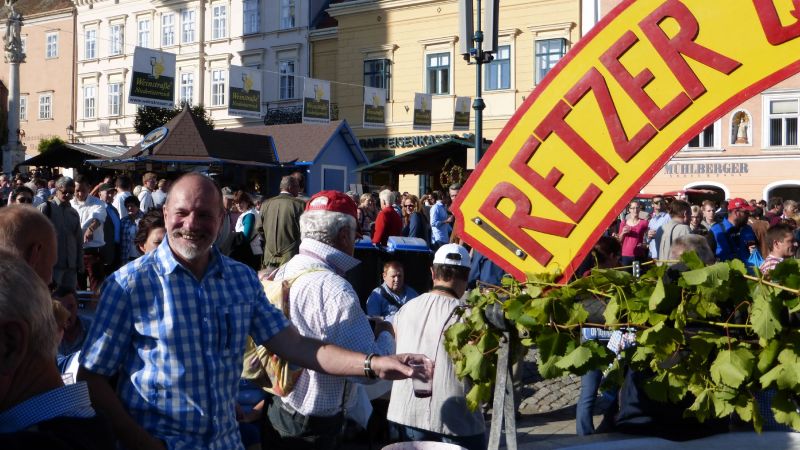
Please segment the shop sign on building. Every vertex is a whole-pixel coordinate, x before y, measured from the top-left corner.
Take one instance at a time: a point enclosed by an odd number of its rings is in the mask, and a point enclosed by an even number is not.
[[[262,77],[259,70],[245,68],[238,66],[230,66],[229,99],[229,106],[228,111],[229,115],[235,116],[261,118],[261,107]]]
[[[521,280],[529,273],[559,270],[568,277],[626,204],[693,136],[738,104],[800,70],[800,15],[794,13],[796,2],[767,0],[626,0],[613,10],[561,60],[526,100],[494,142],[456,200],[457,227],[463,238]]]
[[[303,123],[330,123],[330,82],[326,80],[321,80],[309,78],[304,78],[303,103],[303,114],[302,119]]]
[[[432,123],[432,116],[431,112],[432,102],[432,95],[423,93],[415,93],[413,117],[413,129],[418,130],[430,130]]]
[[[385,89],[369,87],[364,87],[364,102],[363,125],[364,128],[385,128],[385,105],[386,93]]]
[[[135,47],[134,52],[133,70],[129,98],[129,103],[145,106],[168,108],[174,108],[176,58],[175,54],[141,47]]]
[[[454,113],[454,119],[453,130],[469,130],[470,126],[470,97],[457,97],[456,99]]]

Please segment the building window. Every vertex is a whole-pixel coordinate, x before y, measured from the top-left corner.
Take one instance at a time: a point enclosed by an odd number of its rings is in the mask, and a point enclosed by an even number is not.
[[[110,47],[109,52],[112,56],[116,55],[120,55],[123,53],[124,39],[124,29],[122,24],[115,24],[110,26]]]
[[[96,100],[96,86],[93,85],[89,86],[84,86],[84,118],[94,118],[96,109],[95,110]]]
[[[260,30],[260,0],[244,0],[243,12],[244,22],[243,26],[244,34],[249,34],[258,33]]]
[[[193,43],[195,40],[195,10],[182,10],[182,43]]]
[[[796,147],[798,144],[798,99],[781,99],[779,100],[771,100],[769,103],[768,115],[769,129],[768,143],[770,147]]]
[[[378,88],[386,89],[386,100],[390,98],[389,92],[390,84],[390,65],[391,61],[387,59],[376,59],[372,60],[364,60],[364,85],[369,87]]]
[[[19,118],[22,122],[27,120],[27,96],[21,96],[19,102]]]
[[[175,45],[175,26],[174,22],[175,18],[174,14],[166,14],[161,17],[162,29],[162,46],[170,46]]]
[[[52,119],[52,100],[53,102],[52,94],[41,94],[39,97],[39,119]]]
[[[280,81],[280,88],[279,97],[281,100],[286,99],[291,99],[295,98],[295,91],[294,87],[295,79],[294,75],[295,71],[295,62],[289,60],[279,61]]]
[[[494,56],[494,60],[489,63],[486,68],[485,81],[485,90],[491,90],[510,89],[510,76],[511,72],[510,49],[510,45],[498,46]]]
[[[227,37],[226,23],[227,17],[227,9],[226,5],[214,5],[212,11],[212,39],[219,39]]]
[[[712,124],[707,127],[699,134],[690,140],[688,144],[688,148],[693,149],[701,149],[712,148],[716,147],[715,142],[715,124]]]
[[[212,99],[211,97],[212,106],[220,106],[225,104],[225,70],[213,70],[212,73],[211,87],[212,91]]]
[[[112,83],[108,85],[109,89],[108,91],[109,107],[109,116],[119,116],[121,113],[121,83]]]
[[[97,31],[94,29],[85,30],[84,49],[85,49],[84,58],[88,60],[97,58],[96,45],[96,35]]]
[[[535,83],[538,85],[547,74],[564,55],[566,52],[566,39],[560,38],[555,39],[537,40],[535,43]]]
[[[281,28],[284,29],[291,28],[295,27],[295,0],[280,0],[281,2],[280,19],[281,17]]]
[[[149,48],[150,44],[150,19],[142,19],[138,21],[138,34],[137,45],[140,47]]]
[[[56,32],[46,33],[46,58],[56,58],[58,55],[58,35]]]
[[[426,66],[427,76],[427,93],[434,94],[449,94],[449,89],[450,53],[427,54],[427,62]]]
[[[193,84],[194,80],[193,73],[185,73],[181,73],[180,80],[180,94],[179,96],[181,104],[186,104],[193,105]]]

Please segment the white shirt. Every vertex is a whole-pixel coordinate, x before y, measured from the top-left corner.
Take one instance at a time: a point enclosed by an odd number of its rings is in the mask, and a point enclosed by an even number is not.
[[[407,302],[394,317],[394,325],[397,336],[396,353],[419,353],[424,354],[434,361],[434,372],[431,398],[418,398],[414,396],[411,378],[393,382],[390,402],[386,419],[400,424],[451,436],[472,436],[484,433],[485,424],[480,409],[470,412],[466,404],[464,384],[457,379],[453,364],[443,345],[443,334],[448,326],[456,322],[457,314],[451,315],[455,308],[463,304],[459,299],[431,293],[426,293]]]
[[[390,334],[385,332],[375,338],[367,318],[360,306],[358,297],[351,285],[342,276],[358,264],[358,260],[324,243],[310,239],[303,239],[300,245],[300,253],[279,269],[275,279],[289,278],[311,268],[325,269],[304,274],[295,280],[290,291],[290,319],[301,335],[320,339],[347,349],[368,354],[388,355],[394,353],[394,340]],[[368,383],[369,379],[362,377],[345,378],[333,376],[310,370],[304,370],[291,393],[281,400],[303,415],[310,416],[331,416],[340,412],[342,408],[345,381]]]
[[[122,218],[128,215],[128,212],[124,205],[124,200],[133,194],[129,191],[119,191],[115,196],[113,200],[113,205],[117,210],[121,218]]]
[[[140,210],[144,213],[146,213],[155,206],[151,193],[148,189],[143,187],[141,191],[138,196],[138,198],[140,201]]]
[[[95,219],[99,222],[99,226],[96,227],[93,232],[92,240],[88,241],[83,244],[83,248],[94,248],[101,247],[105,245],[103,226],[107,216],[106,207],[105,203],[95,196],[88,195],[85,201],[81,202],[74,198],[70,201],[71,206],[78,212],[80,218],[81,228],[85,234],[91,222]]]

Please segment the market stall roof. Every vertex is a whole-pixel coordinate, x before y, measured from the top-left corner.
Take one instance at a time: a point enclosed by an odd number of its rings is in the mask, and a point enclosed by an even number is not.
[[[130,148],[126,146],[101,144],[70,143],[66,143],[61,146],[56,147],[44,153],[41,153],[22,162],[17,166],[58,167],[80,167],[88,158],[109,158],[118,157],[126,152]]]
[[[281,163],[312,164],[322,155],[327,146],[337,135],[341,135],[358,164],[366,164],[368,159],[357,142],[357,138],[348,125],[346,120],[341,121],[332,121],[327,124],[305,124],[301,123],[291,124],[251,126],[227,130],[234,133],[248,133],[269,136],[273,141],[278,158]]]
[[[181,112],[163,126],[161,132],[161,137],[156,139],[152,145],[146,144],[150,135],[121,155],[106,158],[86,161],[101,167],[119,169],[129,169],[139,163],[165,163],[193,165],[232,164],[255,166],[277,166],[277,159],[271,139],[267,136],[209,129],[190,113],[187,107]]]
[[[359,168],[361,172],[388,171],[399,174],[427,174],[440,172],[442,167],[447,159],[451,159],[454,164],[466,167],[467,148],[474,148],[473,142],[455,138],[445,140],[414,150],[390,157]]]

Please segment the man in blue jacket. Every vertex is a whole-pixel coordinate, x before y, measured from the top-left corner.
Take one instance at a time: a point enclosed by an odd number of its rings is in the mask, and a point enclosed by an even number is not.
[[[727,216],[720,222],[713,225],[711,231],[716,241],[716,256],[719,261],[726,261],[734,259],[739,259],[749,266],[748,260],[750,255],[750,249],[756,245],[756,237],[754,232],[747,222],[749,214],[754,208],[741,198],[735,198],[729,201]]]

